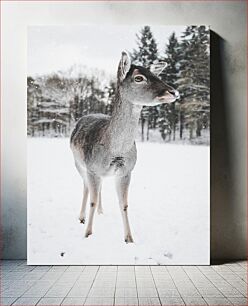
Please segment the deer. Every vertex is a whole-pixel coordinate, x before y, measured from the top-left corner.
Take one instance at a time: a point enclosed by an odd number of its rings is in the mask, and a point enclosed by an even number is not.
[[[137,158],[137,153],[135,139],[139,121],[140,113],[143,106],[153,106],[165,103],[171,103],[176,101],[179,97],[179,92],[164,82],[148,68],[132,64],[128,52],[123,50],[117,71],[117,87],[114,100],[112,115],[110,116],[103,114],[88,114],[80,118],[71,134],[70,141],[70,146],[73,153],[76,168],[83,180],[83,199],[79,218],[80,222],[84,224],[86,219],[86,207],[89,194],[90,198],[89,218],[85,233],[86,238],[92,234],[93,228],[93,219],[97,207],[98,213],[103,213],[101,195],[102,180],[107,176],[115,176],[115,183],[124,229],[124,241],[129,244],[134,242],[128,218],[128,193],[131,177],[131,173],[135,166]]]

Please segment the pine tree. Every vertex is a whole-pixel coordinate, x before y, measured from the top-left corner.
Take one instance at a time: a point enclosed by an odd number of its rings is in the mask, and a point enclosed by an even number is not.
[[[149,68],[152,63],[157,59],[158,55],[158,51],[157,44],[151,30],[150,26],[144,26],[141,30],[139,34],[136,35],[138,48],[133,51],[131,56],[134,64],[143,66]],[[145,122],[147,122],[147,134],[146,139],[149,140],[149,128],[156,128],[156,124],[158,116],[158,109],[155,105],[154,107],[143,107],[141,113],[141,128],[142,142],[144,139],[144,130]]]
[[[157,44],[154,38],[150,27],[149,26],[145,26],[141,29],[140,34],[136,34],[138,48],[137,50],[133,50],[132,59],[135,65],[141,65],[148,68],[157,58],[158,53]]]
[[[196,136],[201,136],[201,130],[209,125],[210,100],[209,99],[210,86],[209,67],[209,30],[204,26],[188,26],[182,36],[182,41],[180,45],[180,69],[179,67],[180,74],[180,78],[178,82],[178,88],[181,94],[182,102],[180,110],[181,138],[183,129],[185,127],[189,129],[189,135],[190,139],[193,138],[194,131],[196,131]]]
[[[167,65],[160,75],[163,81],[165,81],[169,85],[176,89],[176,82],[178,79],[178,73],[179,51],[179,45],[178,41],[174,32],[173,32],[169,38],[168,44],[166,45],[165,52],[165,56],[161,57],[161,60],[166,61]],[[165,141],[164,133],[165,135],[165,129],[171,139],[171,132],[173,135],[173,140],[175,140],[176,134],[176,127],[178,120],[178,107],[176,107],[176,102],[169,104],[163,104],[160,106],[159,127],[162,137]]]

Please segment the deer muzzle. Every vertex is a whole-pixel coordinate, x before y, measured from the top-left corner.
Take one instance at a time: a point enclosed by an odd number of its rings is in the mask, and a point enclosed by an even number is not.
[[[178,91],[173,89],[168,89],[170,90],[166,90],[163,95],[162,95],[156,98],[162,103],[170,103],[175,102],[178,98],[179,100],[180,95]]]

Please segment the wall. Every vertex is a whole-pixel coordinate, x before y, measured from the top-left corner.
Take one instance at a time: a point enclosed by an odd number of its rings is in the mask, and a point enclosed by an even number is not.
[[[212,74],[211,89],[212,125],[211,158],[211,255],[212,259],[238,259],[246,257],[246,110],[247,93],[246,78],[246,1],[186,1],[120,2],[96,2],[92,3],[75,1],[63,2],[5,1],[1,2],[2,10],[2,142],[2,196],[1,223],[3,231],[3,258],[8,259],[17,259],[26,258],[27,213],[26,208],[26,75],[26,31],[27,25],[48,25],[95,23],[120,24],[165,24],[169,25],[206,24],[211,26],[212,32],[212,49],[211,68]]]

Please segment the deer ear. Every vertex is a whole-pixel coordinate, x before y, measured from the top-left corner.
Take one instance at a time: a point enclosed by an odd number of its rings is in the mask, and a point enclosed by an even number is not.
[[[117,76],[118,80],[122,82],[125,78],[127,74],[130,69],[131,65],[131,60],[127,52],[123,50],[120,62],[118,68]]]
[[[154,74],[158,76],[160,75],[167,66],[167,63],[165,62],[154,62],[150,67],[150,71]]]

